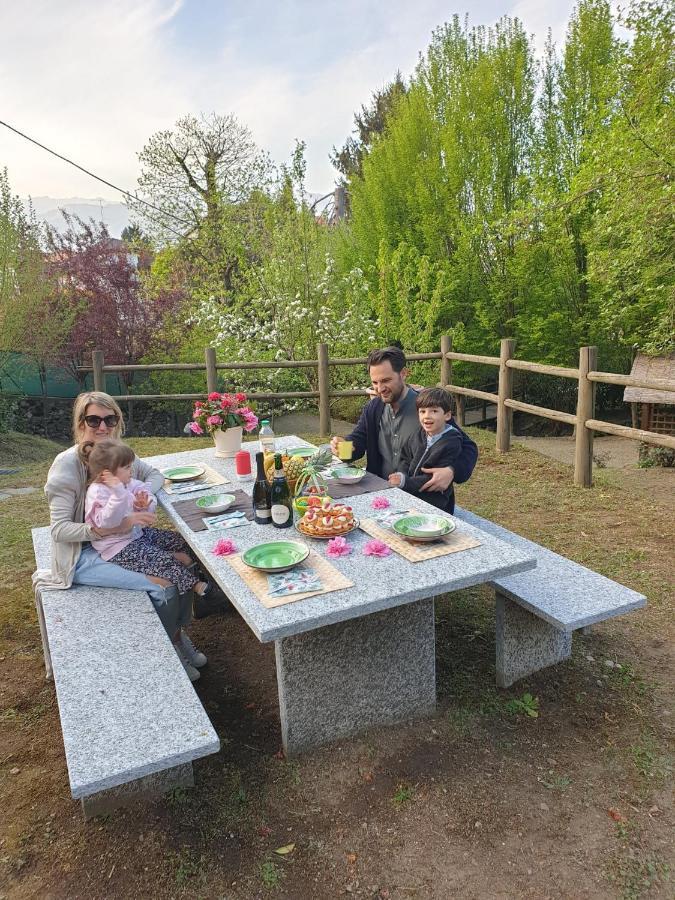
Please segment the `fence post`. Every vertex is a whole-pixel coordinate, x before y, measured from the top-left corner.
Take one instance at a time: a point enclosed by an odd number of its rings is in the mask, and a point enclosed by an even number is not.
[[[217,380],[216,357],[215,347],[207,347],[205,350],[206,374],[207,388],[207,393],[217,392]]]
[[[104,352],[99,350],[93,350],[92,354],[93,382],[94,390],[104,392],[106,387],[104,368]]]
[[[461,395],[455,395],[455,418],[459,427],[464,427],[465,423],[465,398]]]
[[[506,362],[513,357],[515,348],[515,341],[511,339],[502,339],[500,345],[500,361],[498,391],[496,446],[497,452],[508,452],[510,448],[511,428],[511,411],[505,404],[506,399],[512,399],[513,377],[513,370],[507,367]]]
[[[324,342],[317,345],[318,371],[319,409],[319,429],[322,436],[330,435],[331,429],[330,402],[330,381],[328,347]]]
[[[579,371],[575,451],[575,462],[574,483],[581,486],[588,487],[592,486],[593,441],[594,437],[593,431],[587,428],[585,423],[589,419],[595,418],[595,384],[587,379],[588,372],[597,369],[597,347],[593,346],[580,348],[579,359]]]
[[[440,348],[442,355],[440,371],[440,386],[446,388],[452,384],[452,360],[448,359],[446,354],[452,351],[452,337],[449,335],[442,335]]]

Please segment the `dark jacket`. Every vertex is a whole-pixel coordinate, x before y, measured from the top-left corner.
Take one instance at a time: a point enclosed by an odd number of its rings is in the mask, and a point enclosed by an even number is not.
[[[353,441],[354,447],[352,460],[358,459],[367,454],[366,470],[382,478],[382,460],[378,444],[378,439],[380,423],[385,406],[384,402],[378,397],[374,397],[365,406],[351,434],[346,438]],[[460,484],[466,482],[470,478],[478,457],[478,449],[475,443],[453,422],[453,424],[462,437],[462,452],[453,467],[455,471],[454,482]]]
[[[399,471],[405,474],[404,491],[420,498],[432,505],[447,512],[453,513],[455,504],[454,491],[452,483],[445,492],[438,491],[420,492],[421,487],[433,476],[420,471],[422,466],[430,468],[451,466],[455,468],[462,455],[464,447],[463,438],[470,440],[453,422],[452,428],[436,441],[431,448],[427,451],[427,437],[422,428],[407,441],[402,450]]]

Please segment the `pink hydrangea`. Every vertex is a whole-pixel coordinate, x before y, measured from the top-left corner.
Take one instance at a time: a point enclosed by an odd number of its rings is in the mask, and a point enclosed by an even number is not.
[[[228,556],[238,551],[233,541],[229,539],[221,539],[217,541],[212,550],[213,554],[220,556]]]
[[[352,551],[352,547],[348,543],[345,538],[341,536],[338,536],[328,541],[326,553],[328,557],[336,558],[350,555]]]
[[[388,545],[381,541],[376,539],[372,539],[365,544],[363,550],[363,554],[368,556],[385,557],[391,554],[391,549]]]
[[[234,400],[231,395],[227,394],[222,397],[220,404],[222,409],[228,410],[235,405]]]
[[[208,394],[208,400],[210,401],[214,401],[219,400],[221,395],[217,392],[212,392]]]
[[[245,393],[244,393],[239,392],[235,394],[235,398],[237,402],[241,403],[245,403],[247,399],[247,397]]]
[[[207,424],[213,426],[220,426],[222,423],[222,418],[217,415],[212,415],[207,418]]]
[[[204,432],[200,425],[196,421],[192,421],[189,426],[192,433],[198,435],[203,435]]]
[[[381,496],[377,496],[372,500],[371,507],[376,510],[383,510],[389,508],[391,504],[389,500],[385,497]]]

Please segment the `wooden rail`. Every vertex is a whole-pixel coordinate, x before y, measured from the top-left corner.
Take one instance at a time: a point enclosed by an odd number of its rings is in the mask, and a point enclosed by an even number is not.
[[[440,384],[455,396],[457,421],[464,424],[464,397],[472,397],[497,406],[496,446],[499,453],[510,450],[512,412],[517,411],[575,426],[575,483],[587,487],[592,485],[593,432],[605,433],[675,449],[675,437],[601,421],[595,418],[595,384],[600,383],[639,387],[661,391],[675,392],[675,382],[658,379],[648,380],[621,374],[597,371],[597,347],[580,347],[578,368],[563,367],[515,359],[515,341],[502,338],[499,357],[453,352],[451,336],[442,335],[439,352],[408,354],[407,359],[412,362],[438,360],[440,364]],[[240,362],[217,362],[215,348],[206,348],[204,362],[167,364],[105,365],[103,351],[92,351],[92,367],[80,367],[80,371],[93,373],[94,390],[105,390],[105,375],[109,373],[202,371],[206,373],[207,392],[218,390],[218,373],[225,370],[257,370],[310,368],[317,370],[316,390],[248,393],[249,400],[318,399],[320,432],[327,436],[331,431],[330,401],[335,398],[368,396],[365,389],[332,390],[330,379],[330,368],[340,366],[366,366],[367,357],[330,358],[327,345],[321,342],[317,347],[317,358],[312,360],[292,360]],[[575,414],[522,402],[513,397],[513,371],[548,375],[577,381],[577,407]],[[464,362],[495,367],[499,370],[497,393],[461,386],[453,383],[453,362]],[[118,400],[128,401],[179,400],[192,401],[204,398],[204,393],[155,395],[149,394],[116,395]]]

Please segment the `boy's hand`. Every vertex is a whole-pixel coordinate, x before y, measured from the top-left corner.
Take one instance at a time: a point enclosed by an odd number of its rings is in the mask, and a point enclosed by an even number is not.
[[[138,490],[135,494],[133,508],[136,511],[147,510],[151,503],[151,499],[147,490]]]
[[[122,484],[121,480],[106,469],[101,472],[99,476],[99,479],[102,483],[111,488],[115,488]]]
[[[400,486],[401,479],[400,473],[392,473],[388,478],[388,483],[395,487]]]
[[[452,467],[426,468],[422,467],[421,472],[433,475],[420,489],[421,492],[428,491],[438,491],[443,492],[447,490],[452,483],[454,476],[454,470]]]

